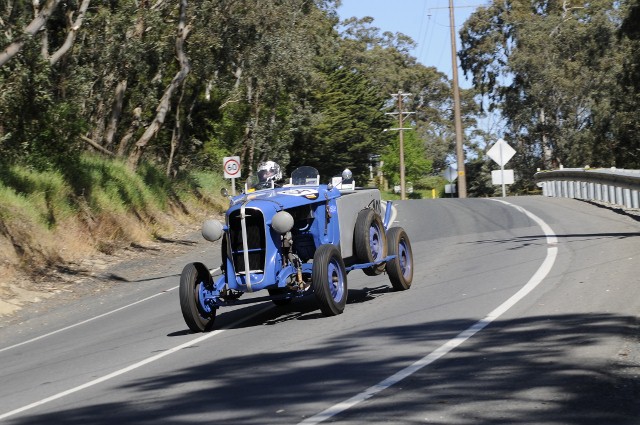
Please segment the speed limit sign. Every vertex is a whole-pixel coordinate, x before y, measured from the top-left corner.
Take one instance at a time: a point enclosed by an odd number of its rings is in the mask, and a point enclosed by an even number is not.
[[[223,162],[224,178],[231,178],[235,179],[236,178],[241,177],[241,173],[240,158],[239,156],[235,156],[231,157],[224,157]]]

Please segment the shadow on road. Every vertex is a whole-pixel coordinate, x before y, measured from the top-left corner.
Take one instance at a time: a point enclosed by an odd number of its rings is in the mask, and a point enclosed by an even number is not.
[[[446,356],[392,387],[374,396],[373,402],[364,403],[334,418],[343,423],[418,423],[455,424],[512,424],[569,425],[638,424],[640,416],[640,370],[637,354],[639,338],[637,318],[612,314],[546,316],[497,321]],[[216,343],[205,342],[212,358],[207,363],[182,367],[177,362],[171,372],[149,378],[114,383],[109,395],[123,398],[121,402],[102,402],[97,398],[86,398],[91,404],[85,408],[72,409],[61,407],[56,413],[24,416],[8,422],[12,424],[159,424],[196,424],[213,423],[240,424],[295,423],[319,411],[310,404],[321,400],[321,409],[345,400],[401,370],[472,324],[472,320],[450,320],[403,326],[381,326],[341,335],[314,349],[298,349],[292,346],[266,353],[248,354],[239,351],[235,357],[216,360]],[[627,338],[629,349],[606,361],[597,356],[573,356],[576,352],[619,336]],[[358,342],[369,339],[395,345],[413,347],[422,353],[412,357],[404,349],[389,357],[363,351]],[[278,314],[300,314],[293,319],[317,313],[310,301],[306,307],[288,310]],[[269,320],[255,318],[263,324],[285,316],[271,315]],[[176,355],[174,362],[188,354]]]

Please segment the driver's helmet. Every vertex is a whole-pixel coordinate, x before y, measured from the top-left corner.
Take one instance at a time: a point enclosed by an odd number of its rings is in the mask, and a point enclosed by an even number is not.
[[[281,169],[279,165],[273,161],[265,161],[267,162],[262,162],[258,165],[257,172],[258,178],[260,183],[270,183],[271,181],[275,182],[282,179],[282,174]]]

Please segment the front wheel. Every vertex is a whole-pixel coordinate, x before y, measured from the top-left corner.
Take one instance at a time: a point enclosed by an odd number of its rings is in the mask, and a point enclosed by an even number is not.
[[[207,307],[203,306],[200,298],[201,289],[206,285],[212,284],[209,270],[201,263],[189,263],[184,268],[181,274],[179,292],[180,304],[183,317],[188,327],[194,332],[199,332],[208,331],[212,328],[216,312],[215,308]]]
[[[345,266],[339,250],[335,245],[329,244],[325,244],[320,246],[316,251],[314,256],[312,268],[312,287],[321,310],[325,316],[334,316],[342,313],[345,307],[347,298],[347,278]]]
[[[413,276],[413,259],[410,241],[405,231],[400,227],[389,228],[387,233],[388,253],[390,256],[395,254],[395,258],[386,262],[386,270],[393,287],[396,290],[405,290],[410,288]]]

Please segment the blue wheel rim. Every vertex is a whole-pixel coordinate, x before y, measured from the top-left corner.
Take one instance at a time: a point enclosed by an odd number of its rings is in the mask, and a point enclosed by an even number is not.
[[[409,250],[404,240],[405,239],[401,239],[398,248],[398,258],[401,271],[405,279],[407,279],[411,276],[412,270],[412,262]]]
[[[198,296],[197,301],[199,310],[204,313],[209,314],[211,313],[211,307],[204,302],[206,294],[206,290],[205,283],[201,281],[197,283],[197,286]]]
[[[372,225],[369,230],[369,241],[372,257],[374,261],[379,260],[381,255],[381,232],[377,225]]]
[[[331,260],[328,265],[328,279],[327,283],[332,297],[335,302],[340,302],[344,295],[344,277],[341,268],[335,260]]]

